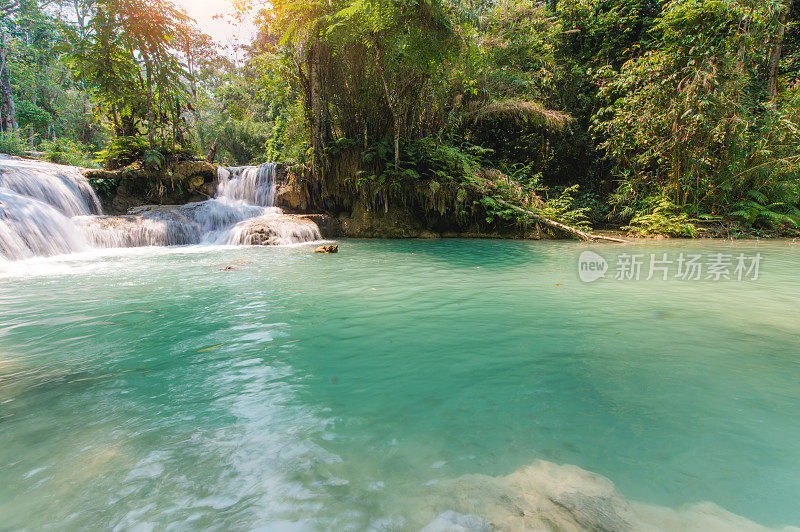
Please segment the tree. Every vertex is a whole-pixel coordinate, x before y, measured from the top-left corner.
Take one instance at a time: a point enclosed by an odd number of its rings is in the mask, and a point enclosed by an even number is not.
[[[18,14],[23,7],[18,0],[1,0],[0,5],[0,108],[3,115],[3,131],[15,131],[19,128],[16,119],[16,109],[14,101],[9,70],[8,44],[7,27],[12,16]]]
[[[769,51],[768,70],[768,93],[771,99],[775,100],[778,95],[778,73],[783,47],[788,18],[794,4],[794,0],[785,0],[779,8],[779,14],[775,17],[774,30],[772,37]]]
[[[193,21],[170,2],[158,2],[151,0],[100,0],[94,5],[89,20],[68,32],[69,52],[74,74],[90,88],[90,93],[104,111],[108,113],[118,135],[130,136],[139,134],[139,124],[144,122],[150,147],[155,147],[158,131],[170,130],[172,143],[182,139],[180,124],[181,111],[187,107],[191,96],[192,75],[188,72],[183,54],[187,43],[197,39],[197,34],[191,35]]]

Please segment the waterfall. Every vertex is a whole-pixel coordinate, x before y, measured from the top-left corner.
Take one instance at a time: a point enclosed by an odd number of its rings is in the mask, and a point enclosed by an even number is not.
[[[82,172],[77,168],[0,156],[0,261],[17,260],[37,256],[49,256],[99,248],[112,248],[201,244],[210,245],[284,245],[313,241],[322,239],[318,226],[306,219],[285,214],[275,206],[277,165],[270,163],[257,166],[218,169],[218,187],[214,199],[178,206],[149,206],[136,209],[126,216],[104,216],[98,199]]]
[[[267,163],[262,165],[230,168],[218,168],[218,188],[216,197],[209,201],[184,206],[182,212],[199,224],[203,230],[206,242],[210,243],[232,245],[284,245],[321,240],[321,235],[317,225],[304,219],[286,215],[279,208],[275,207],[276,193],[276,176],[277,166],[273,163]]]
[[[74,218],[86,235],[93,247],[102,248],[125,248],[134,247],[186,245],[200,243],[202,235],[197,225],[176,211],[150,210],[140,215],[120,216],[86,216]]]
[[[227,168],[219,168],[218,173],[218,197],[247,202],[253,205],[268,207],[274,206],[276,194],[276,184],[275,179],[276,165],[272,163],[268,163],[258,166]]]
[[[47,163],[39,161],[31,161],[11,158],[0,154],[0,189],[5,188],[22,196],[29,197],[51,205],[68,217],[80,215],[101,214],[101,204],[87,180],[78,168]]]
[[[90,247],[72,219],[53,206],[31,197],[18,194],[7,188],[0,187],[0,256],[8,260],[17,260],[37,256],[48,256],[86,250]]]
[[[90,245],[71,217],[101,213],[100,203],[87,181],[77,168],[67,167],[0,156],[0,257],[6,260],[17,260],[35,256],[48,256],[86,250]]]

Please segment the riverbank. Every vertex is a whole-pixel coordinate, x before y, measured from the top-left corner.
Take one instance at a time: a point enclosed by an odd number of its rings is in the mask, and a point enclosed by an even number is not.
[[[308,215],[317,222],[325,238],[451,238],[546,239],[573,238],[569,233],[531,219],[518,212],[506,217],[490,216],[481,205],[481,196],[474,190],[448,191],[438,184],[435,188],[429,182],[413,183],[412,190],[380,198],[372,189],[349,189],[350,197],[333,201],[329,188],[316,186],[303,169],[276,163],[275,168],[275,205],[288,214]],[[203,161],[184,161],[170,168],[155,170],[136,165],[116,171],[88,170],[84,172],[97,191],[107,213],[114,215],[128,215],[154,204],[162,206],[177,205],[207,199],[216,191],[218,167]],[[800,236],[800,229],[762,229],[747,227],[735,220],[693,221],[695,238],[745,239],[750,238],[795,238]],[[597,236],[617,239],[672,238],[667,234],[645,234],[622,226],[603,223],[594,232]],[[462,207],[447,205],[448,201],[460,203]],[[465,197],[458,200],[460,192]]]
[[[510,211],[506,218],[495,216],[489,221],[479,193],[475,190],[458,189],[454,192],[444,187],[432,187],[429,182],[413,183],[410,190],[381,198],[374,190],[353,188],[334,202],[328,188],[316,186],[302,168],[290,167],[279,163],[274,166],[275,205],[288,215],[300,215],[317,223],[324,238],[473,238],[538,240],[572,238],[570,233],[526,217],[524,213]],[[163,169],[149,168],[138,162],[118,170],[83,169],[83,173],[96,192],[106,215],[123,217],[140,215],[144,212],[159,210],[174,211],[184,204],[204,201],[215,196],[217,190],[219,167],[204,161],[183,160]],[[737,220],[692,220],[694,238],[744,239],[751,238],[798,238],[800,231],[789,227],[775,229],[747,227]],[[594,233],[597,237],[621,240],[662,239],[671,237],[660,233],[646,234],[618,225],[600,223]],[[64,166],[64,173],[74,172],[74,167]],[[19,159],[34,162],[40,159],[29,157]],[[62,166],[40,161],[54,168]],[[450,205],[450,201],[459,203],[461,207]]]

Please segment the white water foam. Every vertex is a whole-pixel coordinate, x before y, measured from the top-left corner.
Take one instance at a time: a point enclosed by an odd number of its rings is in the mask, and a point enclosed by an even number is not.
[[[31,197],[21,195],[5,187],[0,187],[0,256],[10,260],[17,260],[37,256],[48,256],[74,252],[88,249],[89,245],[72,219],[53,206]]]

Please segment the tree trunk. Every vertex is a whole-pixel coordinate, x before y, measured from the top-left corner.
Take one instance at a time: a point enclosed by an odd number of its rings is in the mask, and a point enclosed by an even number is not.
[[[142,53],[145,62],[146,82],[146,89],[147,97],[146,101],[148,120],[148,139],[151,149],[155,149],[155,114],[153,102],[153,78],[152,66],[150,56],[145,44],[141,38],[138,38],[139,47]]]
[[[191,44],[187,38],[186,44],[187,66],[188,64],[189,73],[190,87],[193,105],[189,104],[194,117],[198,138],[201,148],[205,146],[203,131],[200,124],[201,119],[197,85],[194,64],[194,57],[192,53]]]
[[[18,125],[16,119],[16,113],[9,71],[7,63],[7,51],[6,32],[4,27],[0,31],[0,105],[2,106],[3,122],[3,127],[4,131],[14,131],[18,130]]]
[[[400,133],[399,124],[397,118],[396,113],[392,113],[394,114],[394,163],[395,169],[399,168],[400,161],[399,152]]]
[[[777,97],[778,92],[777,85],[777,75],[783,47],[787,21],[789,13],[793,6],[794,0],[786,0],[786,4],[780,15],[775,33],[772,40],[769,59],[768,91],[769,97],[774,101]]]
[[[750,13],[740,22],[738,30],[739,38],[737,58],[737,72],[744,72],[744,65],[747,47],[747,38],[750,28]]]
[[[393,101],[381,62],[381,51],[376,37],[375,40],[376,55],[375,57],[376,67],[379,73],[384,88],[385,96],[388,106],[393,118],[394,140],[394,160],[395,170],[399,169],[399,163],[400,159],[399,152],[400,130],[400,124],[398,114]]]
[[[115,133],[116,136],[120,136],[124,134],[123,129],[118,118],[117,109],[117,105],[115,102],[111,107],[111,113],[112,121],[114,125]],[[84,101],[84,103],[84,113],[86,110]]]
[[[76,18],[80,32],[81,39],[85,38],[85,20],[88,15],[88,10],[87,6],[83,5],[80,0],[74,0],[74,6]]]
[[[322,67],[320,61],[320,44],[318,39],[315,39],[310,48],[308,58],[310,110],[310,118],[311,140],[315,165],[318,171],[322,171],[323,160],[325,148],[325,134],[324,113],[322,97]]]
[[[215,140],[208,153],[206,158],[207,162],[214,164],[217,155],[218,147],[218,139],[215,139]]]
[[[149,63],[149,59],[146,59],[147,93],[148,126],[148,139],[151,149],[155,148],[155,114],[153,106],[152,81],[152,71]]]

